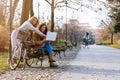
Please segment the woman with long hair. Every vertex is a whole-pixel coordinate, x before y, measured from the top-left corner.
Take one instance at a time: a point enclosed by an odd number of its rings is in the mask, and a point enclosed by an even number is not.
[[[31,18],[24,22],[21,26],[16,29],[12,31],[11,35],[11,39],[12,53],[12,58],[14,63],[15,61],[18,57],[19,52],[20,54],[21,49],[22,45],[21,47],[21,42],[23,41],[27,41],[30,36],[29,33],[30,35],[31,31],[33,31],[38,34],[38,35],[42,37],[46,37],[46,35],[41,32],[41,31],[36,28],[34,27],[36,27],[38,23],[38,19],[36,17],[32,16]],[[26,32],[26,34],[28,35],[24,36]]]
[[[52,47],[49,41],[45,40],[45,38],[41,37],[37,34],[35,32],[34,39],[36,46],[40,47],[44,53],[47,53],[49,59],[48,63],[49,62],[50,67],[57,67],[58,66],[55,62],[55,61],[52,56],[53,51],[52,53]],[[39,26],[38,27],[39,30],[46,35],[48,31],[47,26],[44,22],[43,24],[42,24]]]

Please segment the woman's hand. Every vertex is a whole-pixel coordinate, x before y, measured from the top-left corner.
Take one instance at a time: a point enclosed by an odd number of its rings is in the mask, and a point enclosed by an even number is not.
[[[43,43],[49,43],[51,41],[47,40],[45,40],[44,38]]]
[[[46,35],[44,35],[40,36],[44,39],[46,38]]]

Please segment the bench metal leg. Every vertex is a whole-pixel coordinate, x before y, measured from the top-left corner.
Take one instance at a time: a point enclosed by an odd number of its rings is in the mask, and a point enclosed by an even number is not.
[[[23,59],[23,70],[25,70],[27,60],[25,59]]]
[[[66,57],[65,50],[64,52],[64,57]]]
[[[62,58],[60,54],[60,51],[59,53],[59,58],[61,59]]]
[[[55,52],[54,56],[56,56],[58,52]]]
[[[36,62],[36,66],[38,64],[39,58],[38,59]]]
[[[42,54],[41,63],[41,68],[43,69],[42,65],[43,63],[44,54]]]
[[[41,69],[42,67],[43,59],[41,59]]]

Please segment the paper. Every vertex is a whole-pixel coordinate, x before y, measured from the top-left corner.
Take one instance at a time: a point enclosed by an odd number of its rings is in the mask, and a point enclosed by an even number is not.
[[[51,31],[47,32],[46,40],[53,41],[55,41],[57,36],[57,33],[55,32],[49,32]]]

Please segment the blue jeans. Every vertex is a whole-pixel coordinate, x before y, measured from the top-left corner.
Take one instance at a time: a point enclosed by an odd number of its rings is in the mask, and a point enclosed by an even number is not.
[[[41,46],[43,52],[48,54],[52,54],[53,50],[53,49],[51,45],[52,44],[45,44]]]

